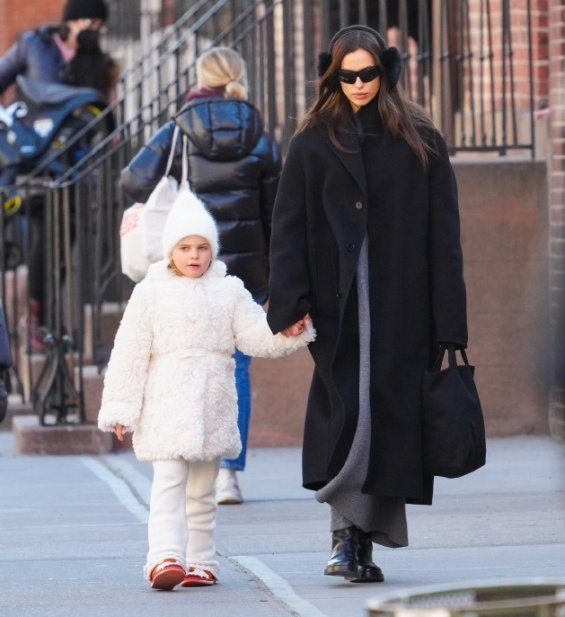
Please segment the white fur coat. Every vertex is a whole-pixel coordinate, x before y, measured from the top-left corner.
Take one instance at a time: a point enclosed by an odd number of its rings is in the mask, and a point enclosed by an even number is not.
[[[194,279],[175,275],[167,269],[167,261],[160,261],[150,267],[147,277],[134,288],[117,333],[106,374],[98,425],[104,431],[112,431],[115,424],[120,423],[133,433],[133,445],[137,457],[142,460],[181,458],[188,460],[211,460],[217,457],[236,457],[242,448],[237,423],[237,399],[232,355],[236,347],[249,356],[280,357],[299,349],[315,338],[311,325],[303,335],[287,338],[279,334],[273,335],[267,324],[265,311],[254,300],[238,278],[226,275],[226,267],[222,262],[214,261],[211,267],[202,277]]]

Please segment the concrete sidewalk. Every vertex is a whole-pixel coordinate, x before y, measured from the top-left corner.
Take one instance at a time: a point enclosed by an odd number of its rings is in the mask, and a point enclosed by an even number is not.
[[[150,617],[162,616],[235,617],[367,617],[366,600],[391,591],[429,584],[523,577],[565,577],[565,446],[543,437],[521,437],[490,440],[487,467],[459,480],[437,479],[434,507],[409,507],[410,548],[397,550],[375,549],[376,560],[385,572],[385,584],[356,585],[322,575],[329,551],[328,510],[300,486],[300,449],[292,448],[250,450],[247,471],[240,477],[246,501],[244,505],[220,507],[218,525],[218,547],[222,569],[220,583],[214,587],[164,593],[151,591],[140,575],[146,548],[147,503],[150,486],[150,465],[137,462],[131,452],[99,457],[11,457],[11,434],[0,434],[0,616],[5,617]]]

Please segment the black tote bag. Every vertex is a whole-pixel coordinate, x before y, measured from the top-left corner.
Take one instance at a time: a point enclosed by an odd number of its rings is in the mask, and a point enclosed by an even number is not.
[[[464,350],[459,350],[465,364],[458,365],[455,348],[451,346],[442,346],[435,363],[430,371],[425,371],[423,379],[423,445],[424,469],[428,474],[450,478],[455,478],[471,473],[485,464],[486,450],[484,420],[480,400],[474,380],[474,367],[469,364]],[[448,354],[448,365],[445,369],[441,368],[446,350]]]

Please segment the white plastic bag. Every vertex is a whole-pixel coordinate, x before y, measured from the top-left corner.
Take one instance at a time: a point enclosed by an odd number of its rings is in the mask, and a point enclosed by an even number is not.
[[[146,274],[150,264],[162,258],[161,238],[165,222],[170,209],[178,193],[179,189],[177,180],[169,175],[174,155],[179,128],[175,126],[168,160],[165,173],[153,190],[145,203],[136,203],[124,211],[120,229],[120,248],[122,272],[135,282],[142,280]],[[183,143],[183,177],[187,173],[186,162],[186,143]]]

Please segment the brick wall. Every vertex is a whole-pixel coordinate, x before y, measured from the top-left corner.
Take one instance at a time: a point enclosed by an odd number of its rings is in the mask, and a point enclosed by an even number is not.
[[[46,22],[54,22],[59,21],[62,11],[64,0],[21,0],[2,0],[0,3],[0,54],[4,53],[13,42],[19,33],[25,30]]]
[[[59,21],[62,11],[64,0],[58,0],[54,2],[50,0],[0,0],[0,56],[4,53],[13,43],[21,32],[44,23]],[[12,89],[8,89],[0,98],[0,102],[5,103],[12,98]]]
[[[551,147],[549,177],[549,202],[550,224],[549,236],[550,276],[549,298],[550,302],[550,317],[553,325],[559,324],[565,317],[565,7],[561,0],[549,0],[549,62],[550,84],[549,94],[550,106],[550,141]],[[553,434],[565,439],[565,383],[554,383],[550,395],[550,429]],[[557,328],[553,343],[563,347],[565,342],[559,334],[563,332],[563,328]]]
[[[477,75],[482,77],[485,96],[490,97],[491,80],[485,56],[489,51],[488,27],[490,22],[492,37],[492,44],[495,93],[495,97],[499,102],[502,94],[501,87],[503,76],[507,86],[506,95],[514,95],[518,108],[529,108],[530,63],[528,45],[528,27],[532,28],[531,33],[534,85],[534,109],[547,105],[548,91],[548,0],[512,0],[506,19],[511,31],[505,41],[502,36],[503,16],[503,0],[493,0],[489,3],[490,9],[490,21],[486,18],[484,1],[480,0],[471,0],[470,5],[470,38],[472,42],[474,68]],[[531,22],[528,22],[528,3],[531,10]],[[510,74],[510,62],[512,62],[512,74]],[[511,47],[512,55],[507,52]],[[483,64],[482,73],[479,67]]]
[[[549,33],[548,0],[537,0],[532,3],[532,43],[533,47],[532,51],[534,67],[534,80],[535,92],[534,109],[540,109],[548,106],[549,102]]]

